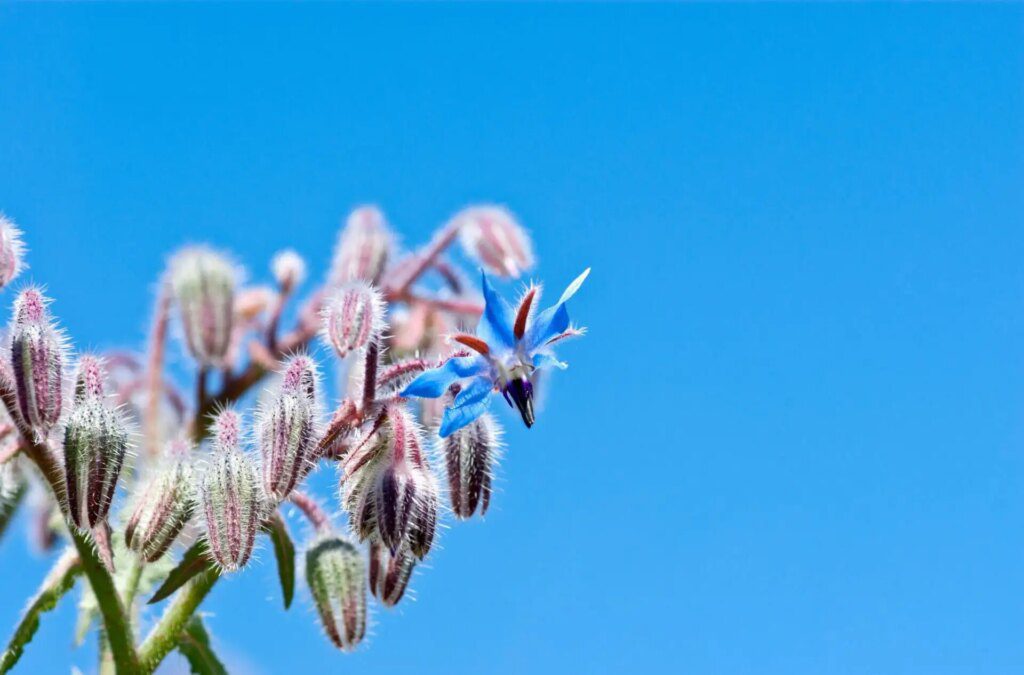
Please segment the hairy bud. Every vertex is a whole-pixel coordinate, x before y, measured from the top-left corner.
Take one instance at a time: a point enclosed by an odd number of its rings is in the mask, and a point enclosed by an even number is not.
[[[361,206],[351,213],[340,235],[329,275],[329,284],[334,285],[341,285],[354,281],[378,282],[385,269],[392,245],[393,237],[381,211],[376,206]]]
[[[7,286],[19,275],[23,267],[24,246],[22,240],[22,232],[11,220],[0,214],[0,288]]]
[[[344,358],[350,353],[364,347],[382,331],[384,323],[384,305],[379,293],[371,286],[362,282],[353,282],[338,289],[326,300],[322,312],[322,333],[326,342],[332,346],[340,358]]]
[[[352,651],[364,637],[367,617],[366,576],[362,557],[358,549],[345,538],[329,533],[317,539],[306,553],[306,580],[325,630],[333,643],[339,648],[346,651]]]
[[[463,209],[453,218],[452,223],[458,227],[461,244],[467,255],[478,261],[491,273],[506,277],[516,277],[533,265],[534,261],[530,239],[511,213],[503,207],[485,205]]]
[[[237,272],[225,257],[206,248],[195,247],[182,250],[172,259],[170,269],[170,281],[179,310],[181,323],[187,347],[193,358],[200,364],[206,366],[221,366],[231,344],[234,310],[234,300]]]
[[[98,360],[90,356],[83,356],[78,370],[74,405],[65,427],[64,446],[67,501],[71,520],[80,529],[91,530],[106,519],[128,447],[129,436],[123,418],[106,404],[103,388],[103,370]]]
[[[290,292],[305,280],[306,272],[306,264],[302,257],[295,251],[291,249],[285,249],[274,256],[271,265],[272,272],[279,287],[285,292]]]
[[[262,475],[264,488],[268,496],[278,502],[285,499],[313,466],[316,443],[316,391],[318,375],[315,364],[308,356],[300,355],[291,358],[286,364],[279,390],[271,400],[260,408],[257,418],[257,433],[262,460]]]
[[[125,540],[129,548],[136,551],[146,562],[154,562],[164,555],[192,517],[194,510],[194,501],[192,469],[186,453],[189,449],[182,444],[175,444],[171,449],[171,456],[167,464],[159,469],[145,488],[126,526]]]
[[[37,289],[31,288],[22,292],[15,301],[13,321],[10,330],[10,343],[11,369],[17,394],[18,411],[24,423],[41,435],[48,433],[60,418],[62,407],[65,348],[63,335],[54,327],[47,308],[48,302]]]
[[[200,480],[199,490],[205,521],[207,543],[211,557],[225,571],[235,571],[245,566],[250,558],[263,515],[263,502],[257,469],[251,457],[242,451],[238,414],[231,410],[225,410],[219,414],[214,423],[214,453]]]
[[[499,456],[501,430],[490,414],[485,413],[474,422],[443,439],[438,439],[437,447],[446,468],[450,503],[455,516],[462,519],[470,519],[479,506],[481,516],[485,514],[489,506],[492,489],[493,465]]]
[[[384,605],[390,607],[395,606],[402,598],[406,590],[416,563],[414,557],[406,550],[400,550],[393,554],[384,546],[374,542],[370,547],[369,578],[370,589],[376,598]]]

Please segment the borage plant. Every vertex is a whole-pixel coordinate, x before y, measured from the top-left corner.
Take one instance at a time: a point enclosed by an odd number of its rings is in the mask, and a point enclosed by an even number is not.
[[[540,371],[565,365],[554,356],[555,344],[584,332],[570,323],[566,303],[587,277],[584,271],[547,310],[539,311],[540,287],[530,284],[514,308],[495,292],[486,274],[515,279],[534,264],[530,241],[508,211],[487,205],[461,211],[421,249],[401,256],[382,212],[371,206],[354,210],[340,234],[327,280],[292,312],[288,309],[305,278],[305,262],[293,251],[280,252],[271,263],[275,287],[247,286],[232,259],[205,246],[185,248],[172,257],[160,284],[145,358],[121,352],[74,355],[40,288],[27,287],[16,296],[0,372],[0,534],[21,500],[31,502],[33,536],[43,549],[68,541],[0,657],[0,673],[13,668],[45,613],[84,576],[76,641],[99,625],[100,672],[151,673],[176,648],[198,673],[223,672],[197,609],[220,578],[245,569],[262,534],[268,537],[276,560],[286,610],[292,601],[298,567],[329,640],[343,651],[356,648],[364,636],[368,612],[366,588],[386,607],[401,601],[416,565],[430,553],[446,498],[457,520],[487,511],[503,432],[488,408],[493,394],[500,394],[529,427],[535,422],[534,395]],[[348,528],[338,529],[317,498],[303,490],[304,480],[322,462],[337,465],[340,502]],[[10,221],[0,218],[0,287],[6,286],[22,271],[22,234]],[[169,333],[174,328],[196,370],[191,396],[176,387],[164,366]],[[336,354],[343,399],[328,413],[321,372],[309,349],[318,337]],[[309,519],[313,532],[299,563],[281,508],[289,502]],[[482,302],[446,253],[456,239],[481,271]],[[159,618],[142,610],[172,597]],[[295,313],[295,327],[284,332],[283,317]],[[263,384],[250,415],[244,405]],[[144,639],[136,639],[141,624],[151,624]]]

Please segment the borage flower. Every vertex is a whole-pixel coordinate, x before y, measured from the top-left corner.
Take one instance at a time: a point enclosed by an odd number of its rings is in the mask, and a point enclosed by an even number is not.
[[[510,406],[515,405],[528,428],[534,424],[533,392],[536,373],[549,367],[566,368],[566,364],[556,358],[551,347],[565,338],[581,335],[584,330],[571,325],[566,303],[577,291],[590,272],[589,267],[569,285],[556,304],[534,316],[531,312],[541,290],[533,285],[526,291],[514,315],[508,303],[497,294],[484,273],[482,279],[485,308],[475,335],[459,334],[452,336],[453,340],[475,351],[475,355],[450,358],[438,367],[422,374],[400,392],[401,397],[439,398],[451,389],[454,395],[453,403],[445,411],[438,434],[444,438],[478,419],[488,408],[491,394],[500,391]]]

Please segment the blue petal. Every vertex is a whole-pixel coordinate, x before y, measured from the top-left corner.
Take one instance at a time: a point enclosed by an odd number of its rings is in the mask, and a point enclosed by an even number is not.
[[[445,438],[476,420],[487,410],[490,400],[490,396],[485,396],[481,400],[458,407],[452,407],[445,410],[439,432],[440,437]]]
[[[544,352],[536,353],[533,357],[533,364],[535,368],[539,370],[552,367],[564,370],[568,367],[567,363],[560,361],[552,354]]]
[[[484,312],[477,330],[477,335],[486,342],[493,345],[498,344],[508,348],[513,348],[515,340],[511,323],[511,308],[504,299],[500,297],[490,283],[486,275],[482,272],[482,287],[485,303]]]
[[[570,325],[570,320],[566,303],[578,290],[589,274],[590,268],[586,270],[570,283],[556,304],[537,315],[532,322],[524,338],[524,343],[527,353],[539,348],[550,339],[568,329]]]
[[[489,377],[475,377],[455,398],[454,403],[454,407],[460,407],[477,402],[490,395],[493,391],[494,383]]]
[[[486,363],[477,356],[450,359],[445,363],[437,368],[422,373],[399,393],[399,396],[406,397],[437,398],[444,394],[451,385],[457,380],[477,374],[486,367]]]

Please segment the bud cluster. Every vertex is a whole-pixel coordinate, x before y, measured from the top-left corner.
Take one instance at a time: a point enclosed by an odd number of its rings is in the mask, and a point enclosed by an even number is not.
[[[313,467],[317,438],[316,424],[318,415],[317,400],[318,373],[314,362],[308,356],[299,355],[290,358],[286,363],[277,392],[258,409],[256,424],[258,441],[261,456],[263,487],[268,497],[277,503],[284,500]]]
[[[437,450],[442,459],[447,473],[449,498],[454,515],[461,519],[469,519],[479,508],[481,516],[485,514],[490,502],[493,477],[493,466],[500,454],[501,429],[489,413],[485,413],[475,421],[447,437],[437,439]]]
[[[508,210],[498,206],[487,205],[466,208],[454,216],[451,223],[458,228],[460,241],[466,254],[481,264],[491,273],[506,277],[516,277],[533,266],[534,260],[529,238],[522,227]]]
[[[322,623],[331,641],[341,650],[352,651],[365,636],[367,614],[366,577],[362,555],[355,545],[343,537],[330,533],[317,537],[306,553],[306,580]]]
[[[264,500],[256,465],[251,456],[242,449],[241,419],[233,409],[227,409],[218,414],[214,422],[213,454],[199,479],[199,494],[205,520],[206,539],[211,557],[224,571],[231,572],[242,568],[248,563],[264,514]]]
[[[90,530],[106,520],[129,445],[129,435],[122,415],[108,404],[104,390],[104,372],[101,364],[94,356],[82,356],[76,378],[74,404],[65,426],[64,449],[67,507],[72,523],[80,529]]]
[[[237,272],[233,266],[224,256],[203,247],[195,247],[182,250],[172,259],[170,267],[170,283],[179,312],[182,330],[189,353],[200,364],[206,366],[218,366],[223,364],[231,345],[234,316],[234,302]]]

